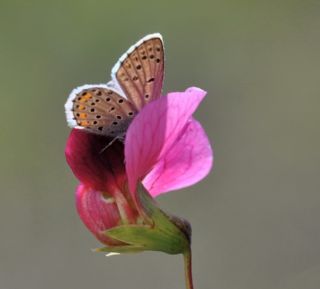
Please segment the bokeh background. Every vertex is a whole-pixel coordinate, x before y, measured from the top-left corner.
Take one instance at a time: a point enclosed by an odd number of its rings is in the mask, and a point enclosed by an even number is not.
[[[90,249],[100,245],[81,223],[74,209],[74,190],[77,182],[67,166],[64,157],[64,147],[69,131],[66,124],[63,105],[72,88],[87,83],[101,83],[109,81],[109,71],[120,55],[138,39],[148,33],[161,32],[165,40],[166,54],[166,66],[165,91],[177,91],[195,85],[208,91],[208,96],[196,114],[214,144],[215,156],[215,169],[203,182],[186,190],[160,197],[159,202],[163,208],[190,220],[193,226],[194,275],[196,289],[320,289],[320,136],[319,132],[320,78],[320,1],[199,1],[12,1],[0,0],[1,159],[0,236],[0,289],[108,288],[113,289],[137,288],[170,289],[184,288],[182,257],[156,253],[148,253],[107,258],[102,254],[92,253]]]

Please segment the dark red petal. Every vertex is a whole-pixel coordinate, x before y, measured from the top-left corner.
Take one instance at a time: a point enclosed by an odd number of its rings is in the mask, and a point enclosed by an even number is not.
[[[120,215],[116,204],[111,196],[104,196],[102,192],[94,190],[82,184],[78,186],[76,194],[76,205],[78,213],[81,219],[86,226],[96,237],[100,241],[105,244],[110,246],[122,244],[121,242],[112,239],[105,236],[104,231],[120,224]]]
[[[112,142],[112,145],[108,146],[112,140],[110,138],[90,133],[77,129],[73,129],[68,139],[65,152],[67,161],[75,176],[85,185],[97,190],[113,192],[112,186],[122,187],[125,180],[124,153],[124,145],[119,141]]]

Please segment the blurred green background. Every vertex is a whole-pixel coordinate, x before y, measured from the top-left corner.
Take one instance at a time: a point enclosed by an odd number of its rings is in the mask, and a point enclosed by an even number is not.
[[[193,228],[194,276],[196,289],[320,289],[320,152],[319,115],[320,95],[320,1],[76,1],[2,1],[0,5],[1,152],[0,251],[0,289],[108,288],[113,289],[137,288],[170,289],[184,288],[182,257],[153,253],[106,258],[103,254],[92,253],[90,249],[100,245],[81,223],[74,209],[74,190],[77,182],[67,166],[64,157],[64,147],[69,131],[66,124],[63,105],[69,93],[74,87],[87,83],[102,83],[108,81],[111,68],[121,54],[132,44],[146,34],[156,32],[163,33],[166,51],[166,74],[164,91],[177,91],[195,85],[208,91],[208,96],[196,114],[215,146],[215,169],[209,177],[198,185],[180,192],[160,197],[159,202],[163,208],[190,220]]]

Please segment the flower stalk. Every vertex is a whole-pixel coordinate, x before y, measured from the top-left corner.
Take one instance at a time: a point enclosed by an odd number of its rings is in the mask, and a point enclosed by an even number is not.
[[[188,248],[188,250],[184,252],[183,256],[184,258],[185,279],[186,285],[186,289],[191,289],[195,288],[193,286],[192,269],[192,255],[191,248]]]

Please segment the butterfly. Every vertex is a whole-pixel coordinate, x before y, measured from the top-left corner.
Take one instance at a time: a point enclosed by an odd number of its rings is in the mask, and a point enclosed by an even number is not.
[[[111,70],[111,81],[105,84],[101,84],[83,85],[72,90],[65,105],[66,118],[69,126],[75,128],[80,129],[97,134],[117,138],[123,137],[130,123],[136,114],[148,103],[160,97],[161,93],[164,75],[164,49],[162,37],[158,32],[144,37],[128,49],[120,58]]]

